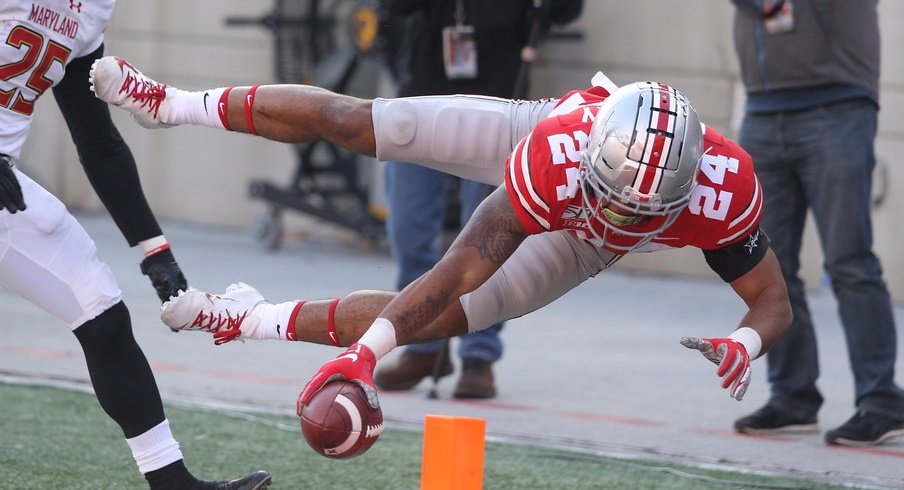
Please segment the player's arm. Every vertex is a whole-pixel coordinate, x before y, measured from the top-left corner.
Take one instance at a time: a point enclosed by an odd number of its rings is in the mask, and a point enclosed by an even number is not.
[[[403,290],[384,310],[380,316],[394,325],[397,344],[408,343],[415,339],[418,331],[435,319],[453,304],[457,303],[462,295],[472,292],[487,281],[515,251],[527,236],[514,210],[504,187],[499,187],[481,204],[444,257],[430,270]],[[448,331],[445,335],[450,336],[462,332]]]
[[[149,276],[161,302],[187,288],[187,282],[144,195],[134,157],[112,121],[108,105],[97,99],[89,88],[88,75],[93,62],[103,56],[103,44],[94,53],[73,60],[67,65],[64,77],[53,89],[54,96],[67,124],[81,163],[92,186],[130,246],[141,244],[146,251],[141,264],[142,273]]]
[[[757,353],[751,356],[752,359],[764,353],[777,341],[790,325],[792,316],[791,309],[785,284],[777,259],[771,248],[769,236],[761,229],[757,227],[747,236],[730,245],[718,249],[704,251],[704,256],[708,264],[742,299],[749,308],[738,328],[746,327],[755,331],[762,341]]]
[[[346,379],[354,381],[364,389],[372,406],[379,406],[372,375],[377,360],[398,345],[416,340],[420,331],[459,301],[461,296],[476,289],[487,281],[514,252],[527,236],[503,186],[495,190],[477,209],[447,253],[432,269],[410,284],[390,302],[360,339],[344,353],[322,366],[306,385],[299,398],[299,406],[306,404],[312,395],[328,382],[335,379]],[[446,337],[461,333],[451,322],[442,334]]]
[[[761,347],[757,355],[762,355],[777,342],[790,326],[792,319],[792,312],[784,279],[777,259],[771,248],[767,246],[766,253],[756,266],[737,279],[729,283],[735,292],[740,296],[748,307],[747,312],[742,319],[739,328],[746,327],[750,328],[758,334],[761,340]]]
[[[769,237],[758,227],[752,233],[737,242],[715,250],[703,251],[708,265],[724,279],[749,307],[736,331],[723,338],[709,338],[685,337],[680,341],[684,346],[698,350],[708,359],[719,366],[716,374],[722,378],[722,388],[730,388],[730,395],[740,401],[749,383],[751,361],[767,351],[789,327],[792,319],[792,313],[784,280],[776,257],[769,244]]]

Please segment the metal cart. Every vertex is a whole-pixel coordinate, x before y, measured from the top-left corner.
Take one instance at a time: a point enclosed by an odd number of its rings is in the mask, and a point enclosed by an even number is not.
[[[277,82],[315,85],[340,93],[350,93],[360,66],[370,57],[377,39],[379,20],[375,4],[370,2],[347,0],[274,0],[272,12],[256,18],[228,17],[225,23],[230,26],[259,26],[269,30],[273,37],[274,66]],[[250,196],[268,203],[268,209],[259,217],[255,234],[266,249],[277,250],[284,240],[283,211],[292,209],[354,231],[362,237],[365,246],[372,247],[385,235],[381,208],[371,206],[370,180],[376,167],[362,157],[323,140],[293,145],[298,165],[287,185],[260,180],[252,181],[249,186]]]

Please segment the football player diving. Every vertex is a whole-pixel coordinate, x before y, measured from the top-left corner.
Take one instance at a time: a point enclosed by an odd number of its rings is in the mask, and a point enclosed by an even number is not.
[[[271,304],[251,286],[237,282],[219,296],[192,289],[164,304],[162,320],[173,329],[208,331],[218,344],[238,338],[296,340],[347,347],[347,351],[321,367],[300,393],[299,407],[331,379],[350,379],[364,388],[373,407],[379,404],[372,377],[376,362],[398,345],[474,332],[543,307],[629,254],[690,246],[701,249],[708,264],[748,305],[736,328],[721,338],[683,337],[681,343],[718,365],[717,373],[730,396],[740,401],[748,387],[751,361],[766,352],[790,325],[791,311],[780,269],[767,237],[759,227],[763,199],[750,156],[734,142],[701,123],[686,96],[668,85],[642,81],[618,87],[599,72],[588,89],[573,91],[556,100],[520,101],[463,95],[364,100],[305,85],[231,86],[192,93],[156,82],[119,57],[99,59],[91,73],[96,96],[131,113],[138,123],[150,129],[191,124],[259,135],[272,140],[297,143],[320,138],[361,154],[422,164],[461,177],[499,186],[485,199],[438,265],[398,293],[363,289],[339,298]]]

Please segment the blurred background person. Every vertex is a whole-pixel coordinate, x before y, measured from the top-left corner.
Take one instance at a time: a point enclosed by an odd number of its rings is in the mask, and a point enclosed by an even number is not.
[[[390,41],[388,63],[398,82],[398,96],[473,94],[509,98],[526,96],[526,68],[532,60],[530,48],[536,43],[537,35],[551,23],[563,24],[578,18],[582,9],[583,0],[511,0],[492,2],[469,0],[382,0],[381,5],[389,18]],[[443,238],[443,231],[457,232],[484,198],[493,190],[492,186],[457,178],[413,163],[392,161],[385,166],[388,213],[387,232],[392,252],[398,264],[397,289],[401,290],[435,265],[450,241]],[[492,365],[502,357],[503,349],[500,333],[503,322],[487,329],[460,337],[458,349],[462,370],[452,395],[457,398],[493,398],[496,394]],[[453,373],[447,340],[410,345],[396,358],[376,371],[375,382],[383,390],[409,390],[429,375],[437,379]]]
[[[825,434],[827,444],[870,445],[904,433],[904,393],[894,382],[896,355],[896,328],[890,299],[879,260],[872,250],[871,199],[872,174],[876,161],[874,151],[879,103],[880,41],[876,0],[850,1],[822,0],[733,0],[736,7],[734,29],[735,45],[748,98],[738,142],[751,154],[764,191],[765,207],[763,221],[783,270],[794,314],[793,326],[768,354],[768,378],[773,387],[767,405],[735,422],[736,431],[751,433],[773,431],[818,431],[817,414],[824,400],[816,385],[819,374],[816,337],[799,271],[802,238],[807,211],[812,211],[824,255],[824,269],[831,281],[847,343],[850,364],[854,375],[856,412],[847,422]]]

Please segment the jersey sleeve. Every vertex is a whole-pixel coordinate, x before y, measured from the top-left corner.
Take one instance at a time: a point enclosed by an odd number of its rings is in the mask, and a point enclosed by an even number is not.
[[[560,127],[556,118],[544,120],[527,136],[519,142],[509,159],[505,177],[506,188],[511,202],[519,217],[521,224],[529,234],[533,234],[560,229],[560,222],[569,198],[574,195],[577,185],[577,178],[568,179],[568,175],[576,174],[578,168],[572,163],[564,160],[564,156],[558,159],[552,154],[547,136]]]
[[[534,132],[531,132],[517,144],[508,161],[505,177],[505,182],[507,193],[523,227],[528,234],[537,234],[551,229],[551,217],[549,203],[543,196],[537,185],[542,177],[542,169],[536,169],[531,166],[530,150]],[[539,159],[533,159],[535,163]]]
[[[751,233],[739,241],[727,246],[713,250],[703,250],[705,260],[712,270],[717,273],[724,282],[730,283],[744,275],[755,267],[765,257],[770,245],[769,237],[763,230],[758,227]]]
[[[714,250],[733,245],[748,237],[757,230],[762,215],[763,205],[762,189],[754,170],[752,158],[739,145],[711,129],[707,127],[704,145],[707,151],[702,160],[697,192],[691,204],[698,209],[691,210],[710,221],[703,227],[705,231],[698,246],[705,250]]]

